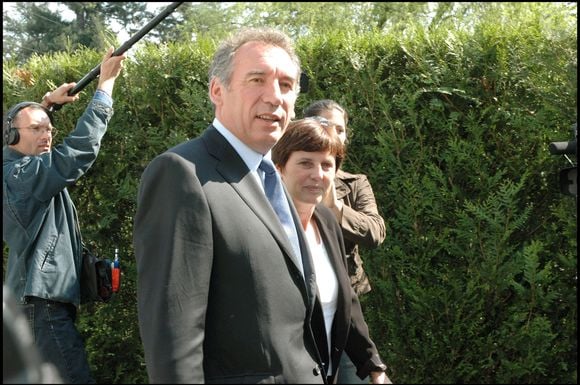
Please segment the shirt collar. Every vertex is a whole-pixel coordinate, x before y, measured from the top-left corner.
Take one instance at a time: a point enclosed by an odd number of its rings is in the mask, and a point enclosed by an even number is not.
[[[253,150],[241,141],[233,134],[216,118],[214,118],[212,125],[218,130],[232,146],[235,150],[240,156],[251,172],[255,172],[263,158],[267,158],[271,159],[271,152],[269,151],[265,156]]]

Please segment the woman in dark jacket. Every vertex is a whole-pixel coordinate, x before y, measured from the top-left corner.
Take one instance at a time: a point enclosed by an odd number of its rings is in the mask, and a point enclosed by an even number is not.
[[[335,383],[337,379],[338,367],[343,351],[349,355],[356,366],[358,377],[364,378],[370,375],[373,383],[391,383],[385,372],[386,367],[380,359],[377,348],[370,338],[357,296],[351,286],[347,270],[346,256],[342,231],[331,210],[320,203],[331,186],[338,168],[344,155],[344,147],[339,138],[328,128],[325,120],[308,118],[291,122],[286,131],[277,144],[272,148],[272,159],[279,171],[296,208],[312,255],[318,290],[317,300],[320,306],[318,316],[312,319],[318,325],[312,329],[320,331],[317,337],[319,350],[325,364],[325,368],[329,383]]]
[[[369,249],[376,248],[386,239],[386,228],[384,220],[379,213],[372,187],[366,175],[362,174],[353,174],[338,168],[333,184],[328,193],[323,199],[323,203],[332,210],[341,227],[344,239],[347,256],[348,271],[352,285],[357,295],[361,296],[372,289],[367,275],[363,267],[363,261],[359,252],[359,246]],[[347,144],[349,134],[348,121],[349,115],[343,107],[333,100],[323,99],[314,102],[307,107],[304,112],[305,117],[319,116],[328,119],[328,128],[334,130],[343,144]],[[344,354],[340,364],[341,369],[338,382],[344,384],[368,383],[368,378],[361,381],[356,377],[356,371],[351,361]]]

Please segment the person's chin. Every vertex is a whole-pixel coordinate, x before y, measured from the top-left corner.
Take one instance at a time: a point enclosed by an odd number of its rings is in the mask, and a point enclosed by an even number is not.
[[[276,131],[277,132],[272,132],[262,136],[261,141],[271,147],[275,145],[281,137],[282,136],[280,132]]]
[[[270,132],[269,136],[274,143],[278,142],[278,140],[282,137],[283,133],[280,129],[277,129],[277,130]]]

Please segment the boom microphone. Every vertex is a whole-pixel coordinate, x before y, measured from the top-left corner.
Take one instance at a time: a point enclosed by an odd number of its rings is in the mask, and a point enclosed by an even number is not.
[[[125,52],[170,14],[180,5],[184,2],[174,2],[168,6],[158,15],[147,24],[132,37],[112,53],[112,56],[119,56]],[[68,95],[72,96],[78,93],[82,90],[93,80],[100,74],[100,64],[99,64],[83,77],[72,89],[68,91]],[[51,106],[51,111],[59,110],[63,106],[60,104],[55,104]]]

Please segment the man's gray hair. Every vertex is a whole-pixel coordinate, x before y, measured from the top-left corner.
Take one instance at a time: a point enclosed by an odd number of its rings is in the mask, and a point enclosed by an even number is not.
[[[238,49],[243,45],[249,42],[259,42],[281,48],[287,52],[291,59],[296,64],[297,70],[296,78],[297,86],[297,91],[299,91],[299,83],[301,72],[300,60],[295,51],[293,42],[284,32],[269,28],[249,28],[233,34],[221,43],[214,55],[208,73],[208,78],[210,83],[215,76],[227,87],[229,87],[233,70],[234,56]]]

